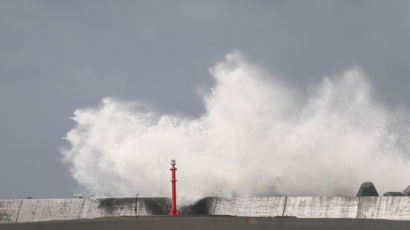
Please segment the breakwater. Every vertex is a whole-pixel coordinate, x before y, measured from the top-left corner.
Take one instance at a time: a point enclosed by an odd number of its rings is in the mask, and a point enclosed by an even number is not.
[[[410,196],[385,196],[381,197],[229,197],[210,197],[202,199],[191,205],[180,207],[181,215],[222,215],[263,217],[292,216],[300,218],[332,218],[410,220]],[[104,217],[166,215],[170,212],[171,200],[167,198],[125,198],[70,198],[68,199],[22,199],[0,200],[0,223],[15,223],[45,221],[54,220],[87,219]]]

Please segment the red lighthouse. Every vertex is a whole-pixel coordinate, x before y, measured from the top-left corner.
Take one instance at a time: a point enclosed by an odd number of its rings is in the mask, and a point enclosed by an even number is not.
[[[177,168],[175,167],[176,163],[176,161],[175,160],[171,160],[171,164],[172,166],[170,170],[172,171],[172,181],[171,179],[172,185],[172,208],[169,215],[178,215],[179,213],[179,212],[176,207],[176,172]]]

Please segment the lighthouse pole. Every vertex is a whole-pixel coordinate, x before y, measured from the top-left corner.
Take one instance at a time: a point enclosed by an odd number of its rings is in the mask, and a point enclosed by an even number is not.
[[[172,166],[170,170],[172,171],[172,181],[171,179],[172,185],[172,208],[169,214],[170,215],[178,215],[179,213],[179,212],[176,207],[176,172],[177,168],[176,167],[175,168],[176,162],[175,160],[171,160],[171,164]]]

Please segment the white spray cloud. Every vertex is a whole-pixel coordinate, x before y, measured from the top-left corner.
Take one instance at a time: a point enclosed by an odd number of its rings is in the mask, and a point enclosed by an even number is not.
[[[410,149],[410,125],[406,110],[391,111],[374,101],[371,95],[371,89],[363,73],[357,68],[335,77],[325,77],[321,83],[311,88],[309,96],[301,99],[292,89],[280,83],[257,66],[248,63],[239,52],[233,52],[222,62],[216,64],[210,71],[216,82],[215,87],[203,97],[206,112],[198,118],[189,118],[177,115],[161,115],[151,111],[136,102],[122,102],[109,98],[104,98],[97,108],[76,109],[73,119],[77,124],[65,137],[70,146],[62,151],[65,160],[70,166],[73,177],[91,193],[121,196],[139,193],[144,196],[170,196],[170,178],[169,163],[174,157],[177,161],[178,196],[194,198],[215,195],[275,195],[279,194],[298,195],[354,195],[361,182],[373,180],[380,191],[400,190],[409,184],[410,164],[408,153]]]

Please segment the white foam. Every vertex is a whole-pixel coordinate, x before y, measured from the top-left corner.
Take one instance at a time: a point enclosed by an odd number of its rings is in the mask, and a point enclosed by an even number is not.
[[[326,76],[321,83],[309,87],[310,91],[305,97],[268,74],[263,69],[246,61],[241,54],[235,52],[227,55],[225,60],[216,64],[210,71],[216,82],[213,89],[203,96],[205,111],[199,118],[169,114],[158,114],[139,102],[123,102],[106,97],[98,107],[77,109],[74,114],[75,127],[67,133],[66,138],[70,146],[62,151],[74,178],[91,193],[121,196],[133,196],[137,192],[144,196],[170,196],[169,163],[174,157],[177,161],[177,189],[179,197],[199,198],[205,196],[233,194],[238,195],[274,195],[278,193],[292,195],[354,195],[359,185],[364,181],[373,181],[379,191],[396,191],[409,183],[405,176],[410,174],[410,165],[407,154],[410,149],[409,121],[406,110],[391,110],[376,102],[372,96],[370,83],[360,69],[353,69],[336,76]]]

